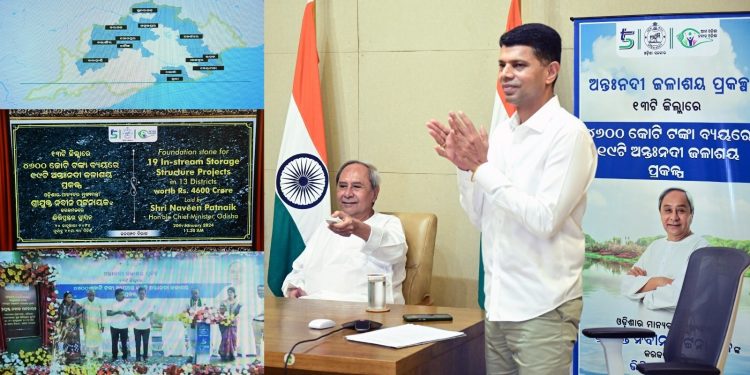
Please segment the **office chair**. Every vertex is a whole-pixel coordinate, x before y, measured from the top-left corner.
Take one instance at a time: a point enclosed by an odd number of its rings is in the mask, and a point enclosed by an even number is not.
[[[407,246],[406,277],[402,285],[402,291],[406,305],[432,305],[430,291],[437,224],[436,214],[428,213],[393,212],[391,214],[400,219],[404,230]]]
[[[664,347],[664,363],[639,363],[636,370],[644,374],[720,374],[724,367],[733,330],[745,270],[750,266],[750,255],[738,249],[719,247],[707,247],[696,250],[690,257],[684,281]],[[604,349],[608,372],[611,375],[624,374],[621,350],[623,338],[654,337],[655,333],[646,329],[632,328],[591,328],[582,330],[585,336],[599,339]]]

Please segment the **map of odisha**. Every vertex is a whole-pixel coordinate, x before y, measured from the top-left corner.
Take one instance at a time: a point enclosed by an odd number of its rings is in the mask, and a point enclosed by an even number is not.
[[[0,73],[0,108],[50,108],[201,109],[250,109],[263,108],[263,1],[170,1],[168,5],[152,1],[131,3],[121,2],[93,3],[65,0],[49,6],[11,2],[0,2],[0,14],[10,14],[0,26],[0,62],[5,67]]]

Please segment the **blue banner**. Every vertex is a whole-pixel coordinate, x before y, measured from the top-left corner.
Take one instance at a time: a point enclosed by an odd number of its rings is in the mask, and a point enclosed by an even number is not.
[[[750,182],[750,157],[741,158],[740,155],[750,155],[750,124],[729,124],[666,122],[609,122],[589,121],[587,125],[597,147],[599,162],[597,172],[597,178],[650,179],[687,181]]]
[[[623,346],[623,365],[627,374],[636,374],[635,366],[641,362],[662,362],[665,343],[674,310],[645,304],[642,300],[629,298],[623,288],[627,273],[648,247],[664,237],[668,227],[659,210],[659,194],[667,188],[678,187],[691,193],[693,210],[688,223],[689,230],[714,246],[728,246],[750,251],[750,232],[746,218],[750,212],[750,87],[750,13],[649,15],[576,19],[574,23],[574,112],[588,127],[597,148],[599,162],[595,180],[588,193],[588,205],[583,227],[586,237],[586,259],[583,276],[585,302],[580,328],[601,327],[641,327],[656,330],[657,338],[627,340]],[[723,374],[738,375],[750,372],[750,299],[744,291]],[[581,374],[606,374],[605,358],[599,342],[580,336],[577,371]],[[648,277],[659,276],[681,281],[681,276],[648,273]],[[674,265],[675,258],[663,259],[663,264]]]
[[[231,285],[229,283],[207,284],[188,283],[184,284],[169,284],[149,283],[142,286],[146,289],[147,296],[151,299],[166,299],[185,298],[190,295],[192,290],[197,289],[202,296],[212,296],[219,295],[221,290]],[[88,290],[94,290],[97,295],[106,298],[114,298],[115,290],[122,289],[126,299],[134,299],[138,297],[137,292],[140,285],[128,284],[91,284],[85,283],[81,284],[60,284],[56,285],[57,291],[62,294],[70,291],[74,299],[85,299]]]
[[[137,310],[141,303],[137,295],[138,287],[146,288],[146,303],[151,306],[151,357],[156,358],[166,358],[191,357],[195,363],[212,363],[219,360],[219,349],[222,337],[219,327],[219,306],[228,299],[230,288],[234,290],[237,301],[241,307],[236,317],[236,343],[234,353],[238,357],[253,357],[261,360],[262,322],[264,317],[263,296],[263,252],[222,252],[218,251],[189,257],[177,252],[163,252],[158,255],[147,255],[143,257],[126,257],[119,253],[98,253],[96,257],[68,257],[61,252],[59,256],[43,257],[39,261],[49,264],[57,271],[56,288],[60,300],[65,292],[70,292],[79,304],[87,304],[87,290],[95,290],[95,299],[104,312],[115,303],[115,289],[124,289],[126,309]],[[104,334],[100,349],[103,353],[107,353],[111,344],[109,334]],[[191,297],[194,290],[198,291],[200,303],[191,304]],[[105,316],[103,322],[106,333],[112,318]],[[135,329],[137,321],[130,319],[129,329]],[[135,348],[134,335],[130,335],[130,347]]]

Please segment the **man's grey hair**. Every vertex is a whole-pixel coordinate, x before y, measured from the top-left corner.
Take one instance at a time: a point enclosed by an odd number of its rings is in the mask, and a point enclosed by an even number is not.
[[[667,194],[674,191],[679,191],[684,193],[687,199],[691,215],[692,214],[694,213],[694,208],[692,196],[685,190],[681,188],[674,187],[670,187],[662,192],[659,197],[658,204],[658,209],[661,210],[662,201]]]
[[[357,164],[365,166],[368,170],[368,176],[373,190],[379,188],[380,184],[380,177],[377,168],[373,165],[369,163],[357,160],[349,160],[342,164],[337,173],[335,181],[338,184],[342,171],[348,166],[353,164]]]

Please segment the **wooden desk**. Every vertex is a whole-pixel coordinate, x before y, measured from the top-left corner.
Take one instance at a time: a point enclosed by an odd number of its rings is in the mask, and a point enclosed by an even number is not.
[[[381,313],[366,312],[366,303],[360,303],[278,298],[272,297],[265,300],[264,344],[265,350],[265,370],[267,374],[284,374],[283,356],[296,342],[320,336],[332,330],[314,330],[306,327],[310,320],[317,318],[328,318],[334,320],[339,328],[342,323],[358,319],[368,319],[384,323],[384,328],[403,324],[402,315],[408,313],[449,313],[455,319],[451,322],[420,323],[438,328],[464,332],[466,337],[398,349],[347,341],[344,336],[354,334],[353,330],[344,330],[316,341],[298,345],[294,351],[295,363],[289,367],[288,374],[322,374],[327,373],[350,374],[485,374],[483,312],[477,309],[408,305],[390,305],[391,312]]]

